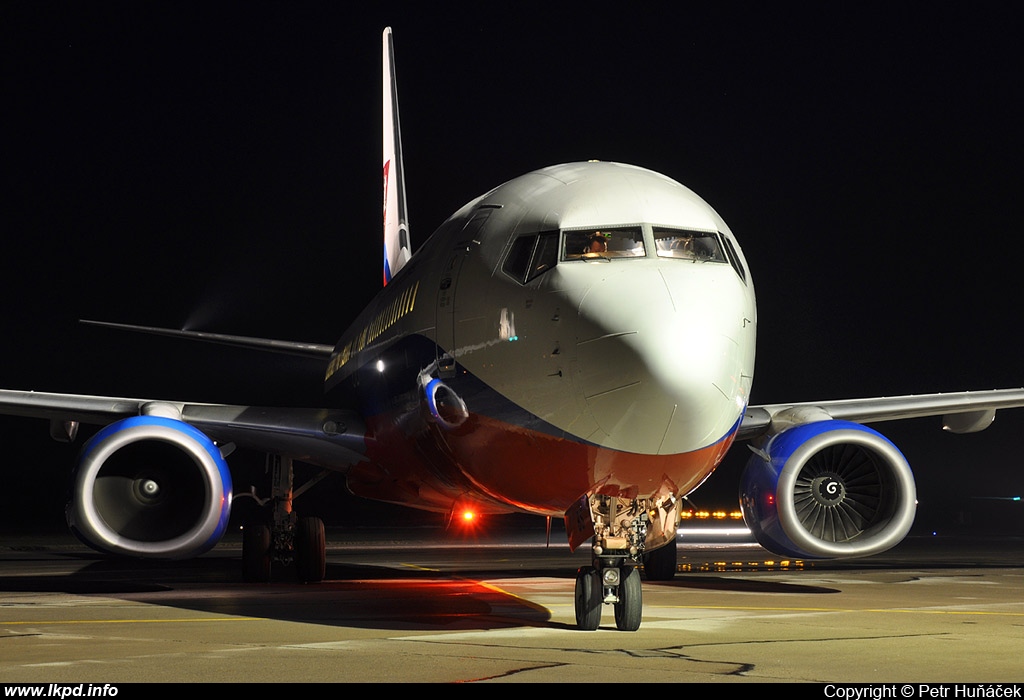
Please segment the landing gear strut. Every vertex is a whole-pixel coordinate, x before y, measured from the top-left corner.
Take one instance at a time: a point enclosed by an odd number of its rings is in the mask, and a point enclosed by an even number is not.
[[[650,523],[650,517],[646,502],[598,495],[592,495],[588,503],[594,526],[592,545],[593,558],[591,566],[582,567],[578,570],[575,587],[575,610],[577,626],[583,630],[595,630],[599,627],[603,605],[613,605],[616,629],[633,632],[639,628],[642,616],[642,593],[639,568]]]
[[[678,502],[671,488],[664,488],[658,496],[647,498],[630,498],[593,494],[582,498],[566,514],[567,527],[571,528],[570,542],[582,543],[587,535],[592,535],[592,564],[578,569],[575,586],[575,610],[577,626],[584,631],[599,628],[603,605],[613,605],[616,629],[635,632],[640,626],[643,608],[640,569],[642,565],[648,580],[670,580],[676,572],[676,529],[678,522]]]
[[[246,524],[243,533],[242,555],[243,577],[246,581],[265,582],[270,580],[273,566],[294,564],[299,582],[308,583],[323,581],[325,575],[326,551],[324,522],[318,517],[297,517],[292,510],[293,499],[319,479],[309,482],[298,493],[292,490],[293,471],[291,458],[268,454],[267,467],[271,477],[271,497],[261,502],[267,511],[266,517]]]

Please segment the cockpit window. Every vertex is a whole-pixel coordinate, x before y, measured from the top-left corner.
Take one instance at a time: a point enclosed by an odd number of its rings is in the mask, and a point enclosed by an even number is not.
[[[572,230],[564,232],[562,255],[561,260],[598,259],[644,257],[646,253],[644,245],[642,230],[639,226],[630,227]]]
[[[747,273],[736,250],[728,236],[722,235],[722,240],[724,241],[729,261],[743,282],[747,283]]]
[[[503,272],[519,282],[523,281],[525,277],[536,241],[536,236],[521,236],[514,241],[506,257],[502,267]]]
[[[653,227],[653,231],[657,255],[661,257],[676,258],[695,261],[719,262],[724,263],[728,261],[723,251],[717,234],[713,232],[673,229],[658,227]]]
[[[536,234],[518,237],[511,246],[501,269],[508,275],[520,283],[525,283],[552,268],[557,263],[558,231],[550,231]]]

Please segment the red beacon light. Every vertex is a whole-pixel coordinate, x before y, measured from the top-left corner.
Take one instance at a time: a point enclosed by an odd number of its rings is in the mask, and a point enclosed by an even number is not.
[[[449,527],[465,531],[474,531],[481,525],[480,518],[480,513],[472,507],[463,505],[455,508],[450,514]]]

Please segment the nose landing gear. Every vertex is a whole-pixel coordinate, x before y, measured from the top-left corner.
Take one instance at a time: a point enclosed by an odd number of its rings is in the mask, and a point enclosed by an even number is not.
[[[642,591],[639,567],[647,544],[660,544],[668,537],[675,538],[674,499],[666,499],[665,505],[655,505],[647,499],[627,499],[594,494],[589,497],[589,509],[593,524],[592,564],[578,569],[575,585],[575,612],[577,627],[582,630],[595,630],[599,627],[603,605],[613,605],[616,628],[623,631],[634,631],[639,628],[642,616]],[[663,521],[673,523],[666,533],[660,525]],[[653,521],[651,514],[659,515],[659,508],[669,517],[660,517]],[[652,524],[656,531],[651,533]]]

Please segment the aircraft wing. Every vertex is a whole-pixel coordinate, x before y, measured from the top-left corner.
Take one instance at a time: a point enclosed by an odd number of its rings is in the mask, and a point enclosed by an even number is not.
[[[142,415],[153,415],[176,418],[197,428],[221,445],[229,444],[287,456],[321,466],[339,469],[364,460],[366,434],[363,419],[354,411],[319,408],[280,408],[181,402],[158,400],[9,390],[0,390],[0,414],[48,419],[51,424],[51,434],[55,439],[72,440],[80,423],[103,425],[119,419]]]
[[[330,359],[334,346],[316,343],[308,343],[215,333],[107,322],[82,319],[81,323],[98,327],[172,337],[273,352],[311,358],[325,362]]]
[[[794,425],[820,420],[838,419],[861,423],[869,423],[932,416],[943,416],[943,429],[958,433],[968,433],[983,430],[992,422],[998,409],[1024,407],[1024,388],[981,391],[942,393],[781,404],[768,404],[748,407],[742,419],[737,439],[745,440],[778,433]]]

